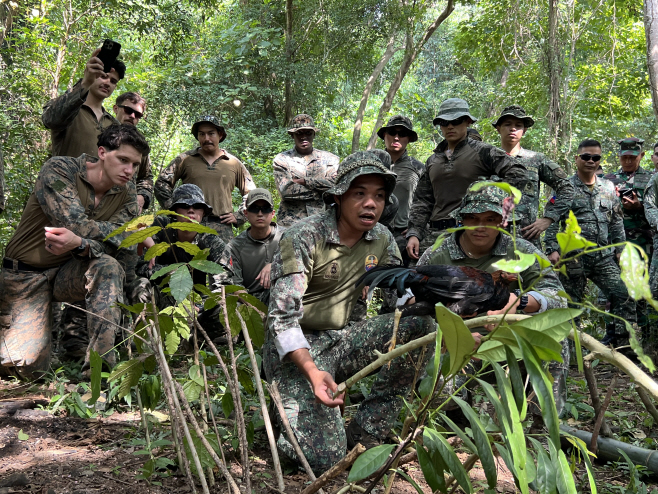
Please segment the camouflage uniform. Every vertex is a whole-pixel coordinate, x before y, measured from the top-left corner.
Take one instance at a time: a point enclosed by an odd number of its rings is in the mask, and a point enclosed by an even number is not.
[[[569,178],[573,185],[575,194],[571,208],[586,239],[600,246],[626,241],[623,225],[623,214],[614,186],[610,181],[597,177],[592,191],[576,174]],[[615,261],[614,252],[621,253],[621,246],[585,255],[566,264],[567,277],[560,275],[563,286],[574,302],[582,301],[586,284],[588,279],[594,282],[611,302],[611,313],[626,319],[632,323],[637,321],[635,303],[629,296],[627,289],[620,277],[620,269]],[[556,236],[560,228],[560,223],[554,223],[547,229],[545,239],[547,255],[560,249]],[[616,340],[628,338],[624,323],[615,319],[614,330]],[[565,255],[571,257],[577,253],[573,252]]]
[[[191,183],[200,187],[207,201],[213,208],[213,215],[204,218],[204,224],[216,230],[224,242],[228,243],[233,236],[233,229],[231,225],[221,223],[220,216],[227,213],[233,212],[232,191],[236,186],[245,199],[248,192],[256,187],[249,172],[243,164],[234,156],[222,149],[219,157],[212,163],[208,163],[201,153],[201,146],[178,155],[160,174],[154,186],[154,193],[162,208],[168,209],[171,205],[171,196],[176,183],[180,178],[184,184]],[[223,135],[220,139],[220,143],[225,139],[226,133],[215,116],[205,116],[197,119],[192,128],[192,133],[196,139],[198,127],[203,123],[209,123],[216,127]],[[235,215],[238,226],[245,222],[244,201]]]
[[[50,350],[52,301],[74,301],[85,300],[89,311],[100,316],[87,315],[90,338],[89,349],[95,349],[112,366],[116,360],[112,350],[116,328],[120,321],[121,312],[115,303],[123,301],[124,271],[113,257],[125,234],[104,240],[109,233],[137,215],[137,204],[134,184],[130,182],[125,186],[113,186],[104,196],[98,205],[94,206],[94,189],[88,181],[86,162],[98,159],[84,155],[79,158],[58,157],[48,160],[41,169],[34,190],[27,203],[19,225],[8,245],[0,277],[0,293],[4,294],[0,302],[0,367],[13,368],[23,376],[48,369]],[[45,250],[44,226],[65,227],[84,239],[88,246],[88,254],[84,257],[72,251],[58,256]]]
[[[263,352],[264,366],[268,381],[276,380],[279,384],[286,414],[311,468],[318,475],[340,460],[346,453],[346,436],[340,410],[317,403],[311,387],[295,364],[285,358],[288,353],[303,348],[308,349],[317,367],[333,375],[336,382],[342,381],[375,359],[374,350],[384,351],[392,335],[393,315],[379,316],[360,323],[348,323],[349,316],[361,290],[353,285],[363,272],[376,265],[400,264],[399,251],[390,232],[379,223],[364,234],[362,239],[350,248],[340,245],[336,206],[326,212],[303,219],[284,232],[272,266],[272,284],[267,337]],[[415,370],[409,358],[403,356],[380,370],[370,395],[361,404],[353,421],[375,437],[382,438],[388,433],[402,406],[402,397],[412,388]],[[349,156],[340,165],[335,186],[325,192],[325,201],[333,201],[333,195],[343,195],[357,176],[365,174],[380,174],[385,179],[388,197],[394,188],[395,178],[372,153],[360,152]],[[402,344],[435,330],[435,322],[429,318],[410,317],[402,320],[398,332],[398,342]],[[285,435],[281,434],[277,444],[287,457],[297,458]],[[417,350],[410,355],[417,360],[419,354]]]
[[[292,149],[279,154],[274,159],[273,164],[274,176],[277,188],[281,196],[281,201],[277,215],[278,224],[284,228],[290,227],[299,220],[324,210],[324,204],[322,198],[323,193],[333,185],[339,161],[337,156],[329,152],[315,149],[308,155],[301,155],[294,146]],[[295,117],[288,132],[291,135],[300,130],[307,130],[320,131],[314,125],[313,119],[308,115],[302,114]],[[306,181],[304,185],[294,182],[294,178],[302,178]]]
[[[449,265],[474,267],[491,273],[497,270],[493,265],[501,259],[516,259],[515,248],[523,253],[539,255],[545,257],[531,242],[518,238],[515,245],[510,236],[499,234],[490,254],[476,259],[471,258],[460,248],[459,239],[463,232],[454,232],[434,251],[427,249],[418,261],[418,265]],[[566,300],[557,294],[564,289],[557,275],[552,269],[548,268],[542,271],[537,262],[519,274],[524,287],[533,287],[527,294],[533,297],[540,305],[539,313],[547,310],[566,307]],[[503,215],[503,201],[508,195],[497,187],[488,187],[476,192],[467,193],[458,214],[493,212]],[[553,390],[558,410],[562,411],[566,403],[567,379],[569,366],[569,350],[568,339],[562,341],[562,363],[554,361],[550,363],[549,370],[554,378]],[[450,391],[459,387],[466,381],[459,375],[456,383],[448,387]],[[520,289],[519,283],[510,286],[511,290]]]
[[[654,298],[658,298],[658,190],[658,186],[657,182],[658,178],[658,174],[654,174],[649,182],[644,194],[644,203],[645,217],[651,228],[653,233],[653,252],[651,257],[650,276],[651,290]]]

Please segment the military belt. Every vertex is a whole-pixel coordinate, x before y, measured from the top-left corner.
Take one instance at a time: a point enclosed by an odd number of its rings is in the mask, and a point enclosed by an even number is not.
[[[43,272],[53,268],[51,267],[47,268],[43,268],[35,267],[17,260],[4,257],[3,262],[3,268],[21,271]]]
[[[430,221],[430,227],[434,229],[443,230],[457,226],[457,223],[455,219],[443,219],[445,220]]]

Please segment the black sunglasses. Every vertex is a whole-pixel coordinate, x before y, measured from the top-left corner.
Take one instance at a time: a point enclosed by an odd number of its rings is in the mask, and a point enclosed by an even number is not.
[[[117,105],[119,108],[123,109],[125,113],[129,115],[133,115],[137,118],[140,119],[143,117],[143,113],[136,110],[128,106],[122,105]]]
[[[207,207],[205,204],[201,203],[196,203],[192,205],[185,203],[179,203],[172,205],[172,209],[176,209],[183,208],[188,209],[191,207],[194,209],[201,209],[205,210]]]
[[[387,129],[386,132],[389,136],[394,137],[398,136],[401,138],[409,137],[411,133],[407,130],[403,129],[398,130],[396,129]]]
[[[462,123],[468,119],[465,115],[454,120],[448,120],[438,119],[436,123],[440,126],[445,127],[449,125],[457,126],[462,124]]]
[[[259,214],[257,213],[262,212],[264,214],[268,214],[272,212],[273,210],[272,206],[268,205],[264,206],[252,205],[247,208],[247,211],[254,214]]]
[[[601,160],[601,155],[585,153],[584,154],[580,154],[579,157],[584,161],[588,161],[593,160],[591,161],[597,162]]]

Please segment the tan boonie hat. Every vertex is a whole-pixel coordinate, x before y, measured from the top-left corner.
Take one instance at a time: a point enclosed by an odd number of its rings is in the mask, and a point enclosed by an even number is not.
[[[247,196],[246,203],[246,207],[249,207],[256,202],[260,200],[266,201],[269,205],[273,207],[274,205],[271,194],[267,189],[257,188],[250,191]]]
[[[317,133],[319,129],[315,127],[313,119],[310,115],[306,114],[299,114],[293,118],[291,126],[287,131],[289,134],[293,134],[301,130],[312,130]]]

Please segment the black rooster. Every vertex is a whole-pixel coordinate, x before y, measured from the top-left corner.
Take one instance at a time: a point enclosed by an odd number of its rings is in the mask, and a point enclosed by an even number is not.
[[[434,304],[441,302],[449,309],[458,315],[467,316],[492,310],[502,310],[509,300],[509,284],[517,280],[517,275],[499,271],[489,273],[472,267],[443,265],[426,265],[413,268],[406,268],[395,266],[381,266],[371,269],[356,282],[355,286],[369,286],[368,296],[370,297],[375,287],[388,288],[397,287],[398,295],[402,296],[409,287],[417,300],[415,304],[402,308],[403,317],[414,315],[434,315]]]

